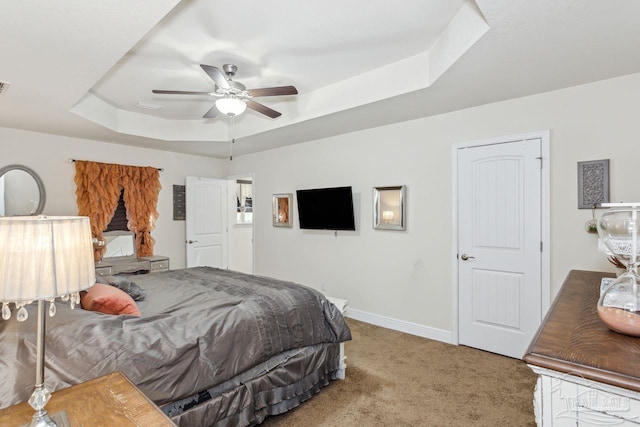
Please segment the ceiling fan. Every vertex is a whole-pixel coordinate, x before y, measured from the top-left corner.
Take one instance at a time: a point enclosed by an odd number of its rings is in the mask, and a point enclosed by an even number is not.
[[[235,116],[243,113],[247,107],[271,118],[275,118],[280,117],[281,113],[270,108],[253,100],[254,97],[271,96],[294,95],[298,94],[297,89],[293,86],[286,86],[252,89],[248,89],[242,84],[231,79],[237,71],[237,66],[230,64],[223,65],[224,74],[219,68],[210,65],[200,64],[200,66],[214,82],[216,87],[213,92],[180,91],[170,90],[151,90],[156,94],[199,95],[205,95],[218,97],[214,106],[210,110],[206,112],[203,118],[212,118],[217,116],[218,112],[231,116]]]

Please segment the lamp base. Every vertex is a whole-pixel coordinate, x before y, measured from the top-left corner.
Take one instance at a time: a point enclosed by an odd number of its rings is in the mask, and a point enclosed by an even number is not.
[[[34,414],[31,422],[27,427],[61,427],[53,420],[49,416],[46,411],[41,411],[43,412]],[[66,413],[65,416],[66,418]]]
[[[65,410],[55,413],[50,416],[47,415],[46,418],[48,418],[49,422],[53,422],[55,424],[37,424],[38,420],[36,420],[37,416],[35,414],[31,423],[22,425],[21,427],[29,427],[33,425],[38,426],[45,426],[50,427],[48,426],[67,427],[73,427],[70,422],[67,415]],[[36,422],[36,424],[32,423]]]

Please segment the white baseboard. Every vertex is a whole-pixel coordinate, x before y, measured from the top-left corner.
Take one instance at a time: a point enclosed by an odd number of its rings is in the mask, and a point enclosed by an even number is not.
[[[378,326],[418,336],[447,343],[453,343],[453,336],[452,332],[426,326],[414,323],[379,315],[346,307],[345,317],[351,318]]]

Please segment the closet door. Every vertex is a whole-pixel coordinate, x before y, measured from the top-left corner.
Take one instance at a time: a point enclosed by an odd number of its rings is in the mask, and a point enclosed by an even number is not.
[[[465,345],[521,359],[542,318],[541,295],[541,143],[538,138],[466,148],[458,153],[458,213],[459,343]]]

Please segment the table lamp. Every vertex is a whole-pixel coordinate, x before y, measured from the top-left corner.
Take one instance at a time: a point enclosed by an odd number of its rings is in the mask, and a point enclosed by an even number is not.
[[[25,321],[29,317],[25,306],[37,300],[36,376],[35,389],[28,402],[35,410],[30,426],[56,426],[55,422],[48,416],[44,408],[50,397],[50,393],[46,388],[44,382],[45,318],[45,301],[49,303],[49,315],[54,316],[56,312],[55,298],[59,297],[64,301],[70,300],[72,309],[80,301],[79,292],[92,286],[95,282],[95,268],[93,258],[92,236],[88,217],[21,216],[23,217],[0,217],[0,298],[2,318],[7,321],[12,315],[10,303],[15,306],[18,321]]]

